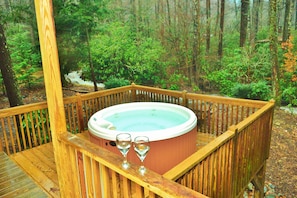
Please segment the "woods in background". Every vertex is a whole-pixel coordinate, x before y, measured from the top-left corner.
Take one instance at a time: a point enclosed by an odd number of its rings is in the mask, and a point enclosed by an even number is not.
[[[215,91],[225,95],[237,97],[267,100],[273,98],[285,104],[297,105],[297,83],[296,78],[297,72],[295,55],[296,51],[296,0],[272,1],[256,0],[207,0],[203,1],[195,0],[153,0],[149,1],[139,0],[130,0],[92,1],[69,0],[67,1],[53,0],[56,29],[62,75],[75,70],[82,70],[83,77],[94,82],[102,82],[112,86],[121,86],[132,82],[170,89],[183,89],[188,86],[194,91]],[[13,68],[15,72],[19,83],[29,86],[33,86],[34,79],[33,74],[41,68],[33,1],[29,0],[25,1],[17,0],[10,1],[4,0],[1,5],[2,23],[6,33]],[[286,48],[280,43],[288,43]]]

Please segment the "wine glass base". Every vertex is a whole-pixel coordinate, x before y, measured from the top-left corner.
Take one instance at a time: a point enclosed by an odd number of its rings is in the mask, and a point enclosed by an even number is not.
[[[144,166],[140,166],[139,171],[141,175],[144,175],[146,172],[146,168]]]
[[[130,165],[128,162],[123,162],[122,164],[122,168],[127,169],[131,166]]]

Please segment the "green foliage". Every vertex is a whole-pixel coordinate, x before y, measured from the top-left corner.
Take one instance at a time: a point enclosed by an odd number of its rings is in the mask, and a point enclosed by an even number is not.
[[[296,69],[295,73],[287,72],[284,73],[284,77],[281,80],[280,85],[282,92],[282,103],[286,105],[293,106],[297,106],[297,71]]]
[[[257,40],[264,40],[269,38],[269,34],[268,36],[269,31],[269,27],[265,27],[261,28],[257,34]]]
[[[22,146],[24,146],[23,138],[25,138],[25,139],[28,144],[29,140],[29,138],[32,143],[36,138],[38,142],[38,145],[43,144],[47,142],[50,142],[50,138],[52,138],[44,131],[45,129],[44,127],[47,123],[48,113],[49,112],[45,109],[41,110],[37,110],[35,113],[31,114],[30,113],[22,115],[22,119],[21,123],[23,130],[27,133],[24,133],[25,137],[22,137],[22,132],[20,131],[18,132]],[[42,133],[39,132],[42,131]]]
[[[170,75],[168,79],[163,79],[161,82],[161,87],[164,89],[177,90],[181,90],[182,87],[181,87],[184,83],[182,82],[189,80],[183,75],[178,73],[174,73]]]
[[[10,54],[12,60],[13,68],[16,74],[18,80],[21,84],[25,84],[29,88],[38,83],[40,83],[38,79],[34,77],[34,73],[39,70],[40,66],[41,60],[40,52],[36,50],[31,40],[30,33],[25,25],[15,25],[10,27],[8,33],[7,31],[8,37],[7,41],[11,53]]]
[[[99,34],[93,37],[91,44],[91,51],[93,59],[93,63],[96,77],[98,82],[103,82],[108,80],[112,76],[116,78],[122,78],[130,80],[130,81],[142,84],[157,84],[165,75],[165,70],[166,64],[161,59],[164,51],[160,43],[150,38],[141,37],[136,39],[134,34],[130,32],[128,27],[121,23],[114,23],[106,27],[106,29]],[[84,75],[90,79],[90,72],[88,68],[84,68]]]
[[[297,87],[287,87],[289,88],[285,88],[282,93],[282,99],[284,103],[289,105],[292,106],[297,106]]]
[[[112,77],[108,79],[105,83],[105,88],[108,89],[119,87],[128,85],[130,84],[129,80],[127,80],[123,78],[120,78]]]
[[[103,18],[108,16],[108,10],[106,7],[105,1],[93,1],[75,2],[69,1],[65,2],[57,0],[54,0],[55,12],[55,18],[56,28],[60,62],[62,77],[66,74],[72,71],[79,69],[78,62],[86,66],[90,66],[89,59],[89,40],[91,40],[91,36],[93,31],[100,23]]]
[[[226,69],[218,71],[211,73],[207,76],[208,80],[212,83],[214,88],[219,90],[221,94],[227,95],[231,95],[231,91],[234,86],[236,85],[237,81],[236,82],[237,77],[236,74],[234,74],[230,72]]]
[[[268,84],[264,81],[259,81],[259,82],[248,84],[237,84],[233,87],[231,96],[241,98],[250,99],[263,100],[267,100],[271,99],[271,87],[267,85]]]
[[[232,95],[233,93],[232,89],[239,84],[248,84],[270,78],[271,74],[270,58],[268,45],[263,45],[258,47],[256,52],[252,52],[250,48],[236,49],[225,49],[225,54],[222,60],[220,69],[215,71],[208,71],[207,76],[208,80],[213,84],[213,87],[217,88],[222,94],[227,95]]]

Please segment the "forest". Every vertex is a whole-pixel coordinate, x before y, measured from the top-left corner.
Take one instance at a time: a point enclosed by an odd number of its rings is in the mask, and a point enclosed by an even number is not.
[[[63,76],[72,71],[81,71],[84,79],[94,81],[94,90],[98,89],[95,83],[104,83],[106,88],[112,88],[133,83],[175,90],[188,89],[192,92],[203,93],[218,93],[225,96],[265,100],[274,99],[280,105],[297,106],[297,45],[297,0],[193,0],[86,0],[53,0],[53,15],[55,22],[62,82],[65,87],[68,83]],[[21,104],[19,91],[19,87],[31,88],[40,84],[43,80],[34,74],[42,69],[36,20],[33,0],[1,0],[0,5],[0,60],[1,76],[0,80],[2,93],[7,95],[12,106]]]

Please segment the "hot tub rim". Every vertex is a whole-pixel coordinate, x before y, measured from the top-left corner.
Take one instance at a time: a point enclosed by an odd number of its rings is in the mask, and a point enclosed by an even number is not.
[[[197,126],[197,118],[193,111],[186,107],[180,105],[162,102],[133,102],[131,103],[126,103],[114,105],[103,109],[93,114],[90,118],[88,122],[88,128],[90,133],[94,136],[108,140],[115,141],[116,134],[123,133],[130,133],[133,140],[137,136],[145,135],[149,137],[150,141],[158,141],[177,137],[187,133]],[[166,106],[165,109],[172,108],[172,107],[176,109],[181,110],[188,115],[189,115],[189,119],[185,122],[177,126],[159,130],[141,131],[133,132],[114,130],[104,128],[100,127],[100,130],[94,128],[91,123],[95,115],[100,114],[99,112],[104,113],[114,110],[126,111],[121,107],[126,106],[131,106],[137,109],[135,105],[141,109],[147,106],[154,105],[155,108],[160,106],[164,108],[164,104]],[[174,131],[174,133],[168,133],[168,131]]]

